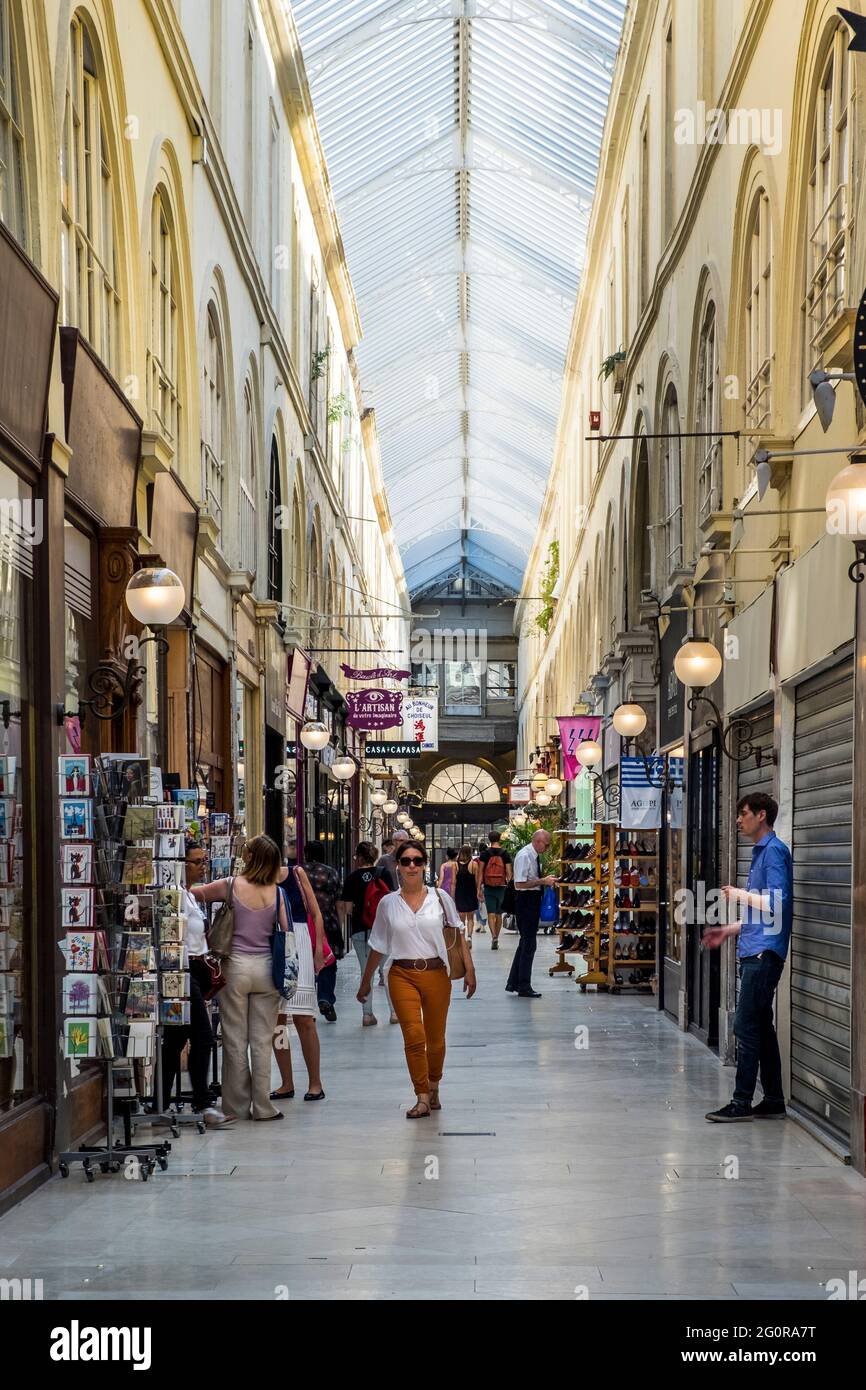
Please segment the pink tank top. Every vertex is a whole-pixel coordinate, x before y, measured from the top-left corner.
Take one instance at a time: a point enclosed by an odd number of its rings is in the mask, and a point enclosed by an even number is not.
[[[277,916],[279,900],[279,889],[274,888],[275,902],[263,909],[255,909],[245,906],[236,891],[233,895],[234,929],[231,949],[233,954],[271,955],[271,939]]]
[[[454,861],[448,861],[443,867],[443,880],[442,884],[443,890],[453,896],[454,886]]]

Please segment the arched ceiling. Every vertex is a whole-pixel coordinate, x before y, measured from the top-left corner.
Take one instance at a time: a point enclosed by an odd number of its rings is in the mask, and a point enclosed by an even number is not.
[[[566,347],[581,270],[610,82],[627,0],[294,0],[293,8],[364,334],[357,352],[366,404],[375,407],[390,507],[411,593],[416,594],[441,577],[472,571],[518,593],[552,457]]]

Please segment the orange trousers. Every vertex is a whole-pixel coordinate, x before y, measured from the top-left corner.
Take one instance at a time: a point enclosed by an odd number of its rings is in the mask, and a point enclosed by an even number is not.
[[[451,982],[447,969],[418,970],[392,965],[388,975],[388,985],[393,1008],[399,1020],[403,1036],[407,1063],[416,1096],[427,1093],[432,1085],[437,1085],[442,1077],[446,1047],[446,1024],[451,995]]]

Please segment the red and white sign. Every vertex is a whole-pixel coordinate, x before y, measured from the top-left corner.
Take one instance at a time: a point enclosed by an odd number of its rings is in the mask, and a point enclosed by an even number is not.
[[[595,431],[601,429],[601,410],[589,410],[589,429]]]

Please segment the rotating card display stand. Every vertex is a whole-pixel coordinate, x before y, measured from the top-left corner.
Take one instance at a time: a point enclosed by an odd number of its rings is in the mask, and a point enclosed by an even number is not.
[[[172,1144],[165,1139],[139,1145],[132,1141],[137,1125],[165,1123],[175,1138],[180,1133],[174,1116],[162,1113],[161,1084],[162,990],[154,868],[155,804],[133,794],[148,786],[146,760],[110,753],[92,761],[88,755],[62,756],[59,763],[62,895],[64,939],[61,944],[67,967],[63,988],[63,1048],[68,1059],[105,1062],[105,1142],[61,1152],[58,1172],[68,1178],[71,1164],[81,1162],[86,1180],[94,1181],[94,1169],[147,1180],[157,1165],[165,1170]],[[148,1096],[148,1072],[152,1077],[151,1112],[137,1115],[135,1110]],[[117,1139],[117,1120],[122,1121],[122,1139]]]

